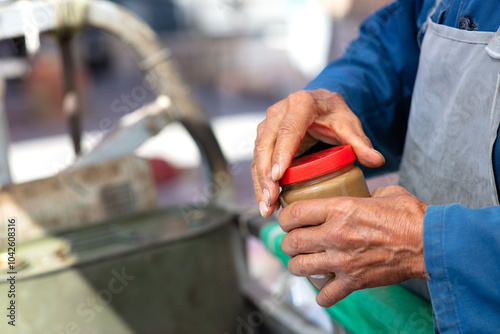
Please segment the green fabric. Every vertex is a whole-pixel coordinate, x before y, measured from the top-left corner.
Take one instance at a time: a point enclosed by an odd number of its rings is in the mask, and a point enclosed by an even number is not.
[[[376,333],[434,333],[432,319],[432,312],[430,304],[398,285],[388,286],[362,290],[354,292],[346,298],[326,310],[333,320],[339,323],[349,331],[355,334]],[[275,255],[286,265],[289,258],[281,249],[281,239],[285,235],[277,222],[264,225],[260,231],[260,238],[268,250]]]

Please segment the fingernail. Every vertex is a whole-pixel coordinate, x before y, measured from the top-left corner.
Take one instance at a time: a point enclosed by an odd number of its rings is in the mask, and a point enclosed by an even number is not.
[[[279,176],[280,171],[280,167],[279,164],[275,164],[272,169],[272,173],[271,177],[274,182],[277,181],[277,180]]]
[[[312,275],[308,276],[311,278],[318,279],[324,279],[328,276],[324,274],[317,274],[316,275]]]
[[[270,197],[270,192],[266,189],[264,189],[263,192],[263,199],[266,204],[267,202],[267,206],[270,206],[271,202]]]
[[[374,149],[372,149],[374,152],[381,156],[383,160],[383,164],[385,164],[385,157],[378,151]]]
[[[263,218],[266,218],[267,217],[268,209],[264,201],[261,201],[259,204],[259,209],[261,214]]]

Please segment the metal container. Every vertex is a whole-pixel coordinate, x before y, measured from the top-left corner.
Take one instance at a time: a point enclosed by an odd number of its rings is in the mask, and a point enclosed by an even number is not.
[[[243,312],[243,303],[238,284],[238,274],[234,255],[238,253],[235,216],[220,209],[210,208],[182,210],[176,208],[137,215],[127,219],[64,233],[17,246],[16,315],[16,327],[7,325],[4,302],[1,306],[3,319],[0,323],[0,333],[72,334],[77,333],[105,334],[152,333],[233,333],[238,326],[237,319]],[[5,300],[10,286],[5,268],[0,274],[0,300]]]

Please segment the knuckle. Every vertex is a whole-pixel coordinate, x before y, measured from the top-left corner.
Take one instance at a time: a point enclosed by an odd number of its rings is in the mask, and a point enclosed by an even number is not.
[[[391,192],[401,192],[399,191],[404,190],[404,188],[398,185],[391,185],[384,188],[384,189]]]
[[[359,203],[360,198],[350,197],[345,197],[341,199],[341,202],[336,206],[331,208],[332,212],[336,215],[337,220],[341,220],[354,212]]]
[[[298,136],[299,131],[298,130],[298,124],[293,123],[289,121],[281,124],[280,128],[278,130],[278,137],[285,136],[290,136],[290,135],[294,136]]]
[[[376,189],[372,191],[372,197],[376,197],[381,195],[383,193],[383,189],[385,188],[382,187],[380,188],[376,188]]]
[[[382,187],[374,190],[373,195],[374,196],[380,197],[392,195],[396,195],[405,194],[407,193],[406,189],[398,185],[389,185],[391,186]]]
[[[288,242],[289,237],[287,233],[286,235],[283,236],[280,243],[281,248],[285,254],[287,254],[289,257],[291,252],[289,250],[292,248],[289,245],[289,240]]]
[[[256,167],[257,165],[256,163],[256,159],[254,159],[256,158],[252,159],[250,169],[253,175],[256,171]]]
[[[348,248],[349,247],[349,243],[347,237],[347,233],[344,228],[340,227],[341,228],[338,228],[333,237],[335,241],[336,246],[341,250],[344,250]]]
[[[291,219],[294,220],[299,220],[302,218],[303,212],[304,211],[301,203],[299,202],[294,202],[288,206],[289,208],[289,214]]]
[[[388,186],[384,187],[378,188],[373,191],[372,196],[374,196],[381,197],[391,193],[392,191],[390,187],[392,186]]]
[[[275,117],[275,116],[279,114],[281,108],[280,107],[282,101],[279,102],[269,107],[266,111],[266,117],[267,119],[271,119]]]
[[[327,235],[328,239],[332,241],[335,245],[338,245],[338,243],[342,238],[342,231],[341,233],[342,226],[337,226],[334,228],[332,228],[328,230]]]
[[[288,250],[292,253],[299,251],[300,247],[300,238],[298,235],[298,230],[294,230],[292,231],[286,235],[286,240],[284,237],[283,239],[286,243]]]
[[[331,95],[331,99],[338,101],[344,101],[344,99],[340,93],[336,92],[331,92],[330,97]]]
[[[259,137],[263,132],[266,126],[266,120],[265,120],[261,122],[260,122],[257,127],[257,133]]]
[[[257,140],[254,147],[254,152],[253,150],[254,157],[259,157],[267,152],[267,147],[262,143],[258,140]]]
[[[303,90],[299,90],[290,94],[288,97],[289,100],[292,101],[298,100],[303,98],[305,96],[310,94],[307,91]]]
[[[342,272],[349,272],[350,263],[349,259],[350,260],[344,253],[339,253],[336,258],[335,261],[336,267],[340,268]]]
[[[251,169],[252,178],[255,180],[264,180],[266,176],[266,172],[260,168],[258,168],[256,163],[254,163],[254,165]]]
[[[307,271],[308,271],[308,267],[306,263],[303,259],[304,259],[304,257],[300,257],[299,264],[297,268],[299,275],[306,275]]]
[[[261,137],[258,136],[255,140],[254,143],[254,156],[256,152],[258,147],[263,145],[261,143],[261,140],[262,142]]]
[[[346,103],[344,99],[340,93],[327,91],[327,95],[326,95],[330,104],[335,108],[339,108],[339,110],[350,111],[349,107]]]
[[[358,127],[362,127],[362,123],[361,121],[355,113],[351,111],[349,113],[349,116],[351,116],[351,120],[354,124],[354,125]],[[366,134],[362,133],[360,136],[364,141],[370,141]]]
[[[288,99],[290,103],[295,105],[300,104],[313,104],[314,102],[314,98],[311,94],[311,93],[305,90],[300,90],[298,91],[293,93],[288,96]]]
[[[398,193],[402,195],[406,195],[410,194],[407,189],[399,185],[394,185],[390,186],[391,191],[395,193]]]
[[[300,257],[293,257],[288,261],[287,266],[288,270],[291,274],[296,276],[300,276],[298,269],[300,265],[299,262],[301,262]]]
[[[322,256],[317,258],[317,264],[318,268],[331,268],[332,266],[332,262],[329,256]]]
[[[251,171],[252,180],[254,185],[254,189],[257,196],[257,191],[260,191],[261,186],[260,185],[259,173],[258,173],[256,169],[252,168]]]
[[[373,146],[372,145],[371,141],[367,135],[363,133],[363,134],[360,135],[361,140],[369,146]],[[356,117],[355,124],[357,127],[362,128],[362,124],[360,120]]]
[[[306,275],[308,271],[308,267],[304,259],[304,256],[299,256],[294,258],[295,259],[294,263],[295,261],[294,269],[295,267],[295,273],[293,274],[300,276],[304,276]]]

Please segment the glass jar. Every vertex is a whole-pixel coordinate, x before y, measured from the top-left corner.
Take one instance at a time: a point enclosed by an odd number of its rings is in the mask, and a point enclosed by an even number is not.
[[[282,206],[285,207],[289,204],[299,200],[325,198],[340,196],[365,197],[371,197],[363,174],[360,168],[354,165],[355,157],[354,153],[350,145],[342,145],[317,152],[294,160],[285,172],[280,182],[281,190],[279,198]],[[308,277],[311,284],[319,290],[331,279],[335,277],[334,272],[321,275],[316,275]]]

